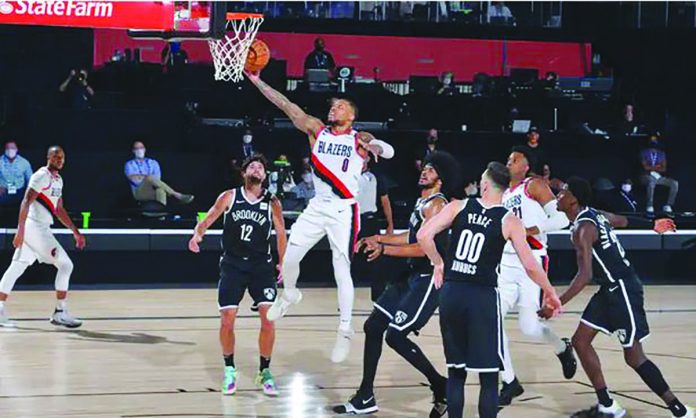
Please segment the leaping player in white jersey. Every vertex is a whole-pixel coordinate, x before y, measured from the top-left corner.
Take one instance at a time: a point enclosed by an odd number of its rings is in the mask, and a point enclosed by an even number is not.
[[[503,193],[502,204],[522,220],[527,232],[527,241],[535,257],[548,273],[547,232],[563,229],[570,224],[567,217],[557,210],[557,201],[549,187],[540,179],[526,176],[535,163],[532,156],[524,146],[513,147],[507,162],[507,167],[510,173],[510,187]],[[541,322],[537,314],[541,306],[542,294],[540,287],[529,278],[514,248],[508,243],[504,248],[498,282],[503,317],[517,305],[519,313],[518,319],[520,329],[524,335],[540,339],[552,346],[562,365],[564,377],[569,380],[575,375],[577,364],[570,341],[566,338],[560,338],[545,324]],[[505,356],[502,376],[503,384],[499,398],[499,406],[509,405],[514,397],[520,396],[524,390],[516,378],[511,359],[507,335],[504,333]]]
[[[10,265],[0,280],[0,326],[10,327],[15,325],[5,316],[4,305],[17,280],[27,268],[37,260],[42,263],[53,264],[57,269],[55,284],[57,302],[55,310],[50,319],[51,324],[73,328],[81,326],[82,322],[67,313],[67,294],[70,276],[73,269],[73,264],[66,252],[50,231],[54,215],[66,227],[72,230],[77,249],[85,248],[85,239],[71,220],[64,206],[62,197],[63,181],[59,173],[65,163],[65,153],[59,145],[48,148],[47,165],[37,170],[30,178],[26,193],[20,207],[17,231],[12,243],[16,249]]]
[[[328,124],[324,124],[320,119],[307,114],[297,105],[262,81],[257,74],[246,73],[249,79],[265,97],[286,114],[297,128],[308,135],[311,152],[311,161],[314,185],[316,194],[307,207],[292,226],[287,249],[281,269],[281,273],[284,283],[284,290],[269,310],[267,316],[269,320],[276,320],[285,315],[290,306],[299,302],[302,296],[296,285],[300,270],[300,262],[311,248],[326,235],[330,243],[335,279],[337,284],[340,319],[336,342],[330,358],[335,363],[345,361],[350,349],[350,341],[354,333],[351,326],[354,291],[350,270],[350,264],[359,229],[359,211],[355,198],[358,193],[358,181],[362,171],[363,161],[369,152],[377,157],[392,158],[394,149],[383,141],[377,140],[370,133],[354,131],[352,125],[357,113],[356,104],[346,99],[333,99],[328,115]]]

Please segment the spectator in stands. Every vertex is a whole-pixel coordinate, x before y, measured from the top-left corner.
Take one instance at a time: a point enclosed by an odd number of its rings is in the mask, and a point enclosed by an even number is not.
[[[637,203],[630,193],[631,189],[631,181],[628,179],[622,183],[621,188],[617,188],[608,178],[598,178],[594,184],[594,207],[614,213],[623,213],[636,212],[637,208]]]
[[[305,169],[302,174],[300,183],[291,189],[290,192],[295,193],[297,199],[303,200],[305,208],[308,204],[310,199],[314,198],[315,192],[311,171]]]
[[[5,144],[5,149],[4,153],[0,159],[0,205],[12,205],[21,203],[25,193],[26,187],[33,172],[29,161],[18,154],[18,148],[16,142],[8,140]]]
[[[251,130],[248,129],[244,131],[242,138],[242,144],[241,148],[236,148],[232,153],[232,163],[241,169],[241,162],[245,160],[251,156],[257,153],[253,143],[253,135]]]
[[[84,69],[76,70],[74,69],[70,71],[68,76],[59,87],[59,91],[69,99],[70,106],[74,109],[89,109],[91,100],[95,93],[91,86],[88,83],[88,72]]]
[[[527,135],[527,141],[526,145],[529,149],[532,156],[535,162],[531,168],[529,174],[532,175],[542,173],[541,167],[546,163],[545,156],[541,148],[540,143],[540,136],[537,127],[531,127]]]
[[[562,189],[564,185],[563,181],[557,178],[552,178],[551,170],[549,164],[542,164],[542,173],[541,177],[543,181],[547,184],[554,194],[558,194]]]
[[[660,142],[658,134],[651,134],[650,139],[649,146],[641,151],[641,162],[645,173],[641,177],[641,183],[647,186],[647,202],[646,212],[649,214],[654,214],[654,192],[657,185],[664,186],[669,188],[669,194],[667,202],[663,207],[663,211],[670,215],[673,211],[672,207],[674,204],[678,191],[678,181],[674,179],[666,177],[667,167],[667,156]]]
[[[172,41],[166,43],[165,47],[161,50],[161,63],[163,67],[171,71],[177,68],[180,68],[188,63],[188,55],[186,51],[181,47],[181,42]]]
[[[426,146],[425,151],[423,156],[415,160],[415,167],[419,174],[422,170],[422,163],[423,159],[427,158],[430,154],[438,149],[438,140],[439,142],[438,133],[438,129],[432,128],[428,131],[428,135],[426,139]]]
[[[639,133],[639,125],[636,118],[634,105],[630,104],[625,104],[622,114],[622,120],[620,124],[620,130],[622,134],[629,135],[634,135]]]
[[[334,74],[336,65],[332,54],[325,50],[325,43],[323,38],[320,37],[315,39],[314,44],[314,50],[307,55],[304,64],[304,70],[313,69],[324,69],[329,70],[332,75]]]
[[[448,96],[456,95],[459,92],[455,85],[453,72],[448,71],[441,74],[439,82],[440,84],[439,88],[436,93],[437,95]]]
[[[514,24],[514,17],[512,13],[508,7],[501,0],[500,2],[492,2],[488,10],[488,23],[509,24]]]
[[[617,204],[616,208],[612,208],[612,211],[620,213],[623,212],[637,212],[638,209],[638,205],[636,200],[632,193],[632,179],[626,179],[622,184],[619,193],[620,200],[621,204]]]
[[[268,176],[269,186],[269,191],[277,195],[282,198],[286,192],[290,192],[296,186],[292,169],[292,167],[286,155],[282,154],[273,162],[274,171],[270,172]]]
[[[133,150],[134,158],[125,163],[124,171],[130,185],[135,200],[141,202],[152,201],[156,201],[166,207],[167,201],[167,196],[172,196],[184,204],[191,203],[194,199],[194,195],[180,193],[173,189],[161,179],[162,175],[160,166],[157,160],[145,157],[146,149],[143,142],[137,140],[133,145]]]

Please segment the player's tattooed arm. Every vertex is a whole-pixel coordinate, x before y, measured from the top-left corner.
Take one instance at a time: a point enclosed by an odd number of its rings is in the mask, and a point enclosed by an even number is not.
[[[18,222],[17,231],[13,240],[13,244],[15,248],[19,248],[23,243],[24,239],[24,235],[26,220],[28,215],[28,211],[31,204],[36,200],[38,196],[38,192],[31,188],[27,188],[25,195],[21,203],[19,213],[19,217]]]
[[[424,252],[434,266],[433,273],[433,282],[438,289],[442,286],[444,278],[444,261],[438,251],[435,242],[435,236],[439,233],[449,228],[463,207],[462,201],[457,200],[447,204],[442,210],[422,225],[417,234],[418,242]]]
[[[296,104],[290,101],[286,96],[274,89],[263,81],[257,74],[246,73],[247,78],[254,84],[265,97],[288,116],[293,123],[295,127],[309,135],[312,146],[318,132],[325,126],[318,118],[311,116],[306,113]]]
[[[63,200],[61,197],[58,201],[55,212],[56,216],[63,225],[72,231],[76,244],[76,248],[81,249],[85,247],[86,241],[84,236],[80,232],[73,222],[63,204]]]
[[[272,208],[272,217],[274,228],[276,234],[278,257],[278,265],[282,265],[287,245],[287,235],[282,210],[282,205],[280,201],[281,200],[274,196],[271,202]]]
[[[576,258],[578,270],[570,285],[560,297],[562,303],[565,304],[571,300],[579,293],[590,283],[592,276],[592,247],[594,243],[598,238],[598,231],[596,226],[590,222],[581,222],[574,232],[572,241],[576,251]]]
[[[188,247],[190,251],[197,253],[200,251],[199,244],[202,240],[206,232],[225,211],[230,205],[234,197],[234,191],[225,191],[219,195],[215,203],[208,211],[203,219],[198,222],[194,229],[194,233],[189,242]]]
[[[655,219],[654,221],[637,217],[629,217],[618,215],[608,212],[600,211],[607,219],[614,228],[629,228],[648,229],[652,228],[657,233],[662,234],[668,232],[676,232],[676,224],[671,218],[665,218]]]

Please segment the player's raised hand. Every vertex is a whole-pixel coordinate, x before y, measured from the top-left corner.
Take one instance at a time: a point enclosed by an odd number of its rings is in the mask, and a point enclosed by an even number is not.
[[[434,266],[433,273],[433,283],[436,289],[440,289],[442,287],[444,279],[444,266],[443,264],[439,264]]]
[[[655,220],[654,225],[654,231],[660,234],[667,232],[676,232],[676,225],[672,219],[668,218],[661,218]]]
[[[78,232],[74,233],[75,245],[78,250],[82,250],[86,245],[86,240],[85,236]]]
[[[374,261],[382,255],[384,250],[384,245],[375,241],[367,241],[366,247],[363,252],[367,255],[367,261],[370,262]]]
[[[369,153],[373,155],[375,163],[379,161],[379,156],[382,152],[382,148],[377,145],[370,143],[376,138],[371,133],[364,131],[359,131],[356,135],[359,145],[363,148]]]
[[[194,235],[190,240],[188,244],[188,247],[191,252],[195,253],[199,253],[200,251],[199,243],[202,241],[202,237],[198,236],[199,235]]]

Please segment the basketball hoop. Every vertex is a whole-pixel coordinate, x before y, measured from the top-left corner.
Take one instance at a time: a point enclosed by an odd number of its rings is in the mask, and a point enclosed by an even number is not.
[[[248,13],[227,13],[226,17],[227,21],[226,32],[222,39],[209,39],[208,41],[215,68],[214,79],[220,81],[227,81],[238,82],[242,80],[244,68],[246,61],[249,49],[264,19],[262,14]]]

